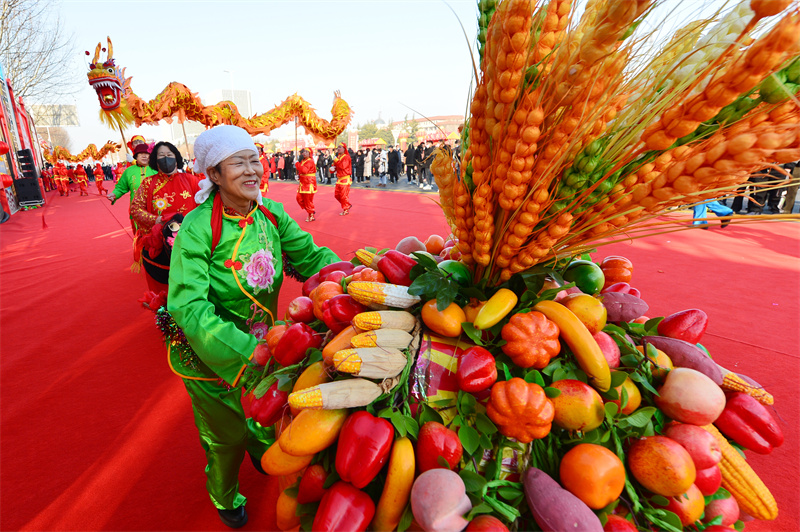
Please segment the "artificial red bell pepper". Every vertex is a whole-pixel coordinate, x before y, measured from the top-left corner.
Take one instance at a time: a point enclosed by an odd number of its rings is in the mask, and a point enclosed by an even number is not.
[[[782,445],[784,438],[782,431],[774,418],[765,406],[749,395],[743,392],[731,392],[726,394],[727,400],[726,405],[723,411],[714,423],[720,431],[740,445],[759,454],[770,454],[774,448]]]
[[[365,306],[357,302],[348,294],[340,294],[327,300],[322,303],[322,320],[330,330],[337,334],[348,326],[356,315],[367,310]]]
[[[251,392],[250,397],[251,401],[250,412],[253,419],[265,427],[271,426],[281,418],[284,410],[288,403],[288,392],[278,390],[278,383],[276,380],[261,398],[256,398]]]
[[[356,532],[363,532],[373,519],[375,512],[375,504],[367,494],[345,482],[339,481],[332,485],[324,495],[317,510],[312,526],[312,532],[337,532],[345,530]]]
[[[302,289],[302,295],[308,297],[311,292],[324,280],[324,277],[321,277],[319,272],[313,275],[306,280],[303,284]]]
[[[340,271],[345,272],[346,276],[351,274],[355,268],[354,264],[348,261],[341,261],[328,265],[324,267],[319,271],[319,275],[320,279],[324,279],[331,273],[335,271]]]
[[[487,389],[493,385],[497,379],[497,369],[494,356],[487,350],[481,347],[475,346],[464,351],[458,358],[457,370],[456,374],[460,389],[470,393],[477,393]]]
[[[295,323],[287,328],[272,352],[273,356],[278,363],[283,366],[287,366],[295,364],[301,361],[306,355],[307,349],[320,347],[322,343],[322,336],[315,331],[305,323]]]
[[[382,256],[378,262],[378,268],[385,276],[390,283],[405,286],[411,286],[410,271],[417,263],[415,259],[407,255],[395,250],[389,250]]]
[[[365,411],[359,411],[350,415],[345,422],[340,432],[335,462],[336,470],[342,480],[349,482],[358,489],[363,488],[373,480],[389,457],[394,437],[394,429],[391,423],[385,419],[376,417]]]
[[[323,497],[327,490],[324,488],[324,484],[327,479],[328,473],[320,464],[315,464],[308,467],[303,474],[298,487],[297,502],[300,504],[305,504],[320,501]]]

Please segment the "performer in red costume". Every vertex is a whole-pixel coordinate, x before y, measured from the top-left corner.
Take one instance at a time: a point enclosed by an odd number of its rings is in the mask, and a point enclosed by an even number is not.
[[[67,171],[63,163],[59,162],[54,169],[54,174],[56,182],[60,195],[61,196],[69,196],[69,179],[67,175]]]
[[[106,189],[104,187],[104,174],[103,169],[100,163],[96,163],[94,170],[95,181],[99,194],[104,197],[107,195]]]
[[[261,164],[264,171],[261,177],[260,189],[262,197],[266,197],[268,192],[269,186],[269,163],[268,156],[264,152],[264,148],[263,144],[259,143],[255,143],[256,148],[257,147],[259,155],[259,160]]]
[[[335,199],[340,202],[343,210],[339,215],[347,215],[352,205],[349,201],[350,186],[352,182],[351,176],[352,170],[351,158],[348,152],[346,144],[343,141],[337,148],[337,154],[333,164],[336,174]]]
[[[76,182],[77,182],[80,188],[80,196],[88,196],[88,178],[86,172],[84,168],[81,164],[78,164],[74,172]]]
[[[68,166],[66,169],[67,182],[68,186],[77,182],[76,179],[74,168]],[[70,187],[70,188],[71,193],[76,191]]]
[[[306,221],[310,222],[315,220],[315,210],[313,202],[315,193],[317,192],[316,179],[316,166],[307,149],[300,150],[300,160],[295,163],[296,168],[299,179],[299,185],[296,199],[301,208],[305,210],[308,214]]]

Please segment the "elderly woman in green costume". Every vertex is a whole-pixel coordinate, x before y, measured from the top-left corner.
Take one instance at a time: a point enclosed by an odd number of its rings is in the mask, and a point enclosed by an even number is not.
[[[257,341],[274,322],[279,291],[287,266],[303,277],[311,276],[324,266],[340,260],[330,249],[316,246],[310,234],[303,231],[285,212],[282,204],[262,197],[259,188],[263,170],[256,147],[246,130],[233,126],[219,126],[201,133],[195,144],[196,170],[206,175],[195,198],[198,206],[186,216],[173,246],[169,283],[168,310],[188,341],[191,350],[177,350],[171,344],[169,360],[172,370],[182,377],[191,399],[196,423],[207,459],[207,489],[225,524],[235,529],[246,524],[245,497],[238,492],[238,471],[247,450],[256,465],[267,446],[265,429],[251,419],[246,419],[241,402],[243,373],[255,365],[252,360]]]

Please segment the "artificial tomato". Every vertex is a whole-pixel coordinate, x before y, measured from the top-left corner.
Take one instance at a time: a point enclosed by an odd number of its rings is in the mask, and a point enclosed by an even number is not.
[[[604,288],[616,283],[621,282],[630,283],[633,271],[633,263],[628,259],[621,256],[608,256],[602,260],[600,266],[605,277]]]
[[[437,334],[446,337],[456,337],[460,335],[462,331],[462,324],[467,320],[464,311],[457,304],[452,303],[442,311],[437,309],[437,300],[433,299],[424,304],[421,313],[423,321],[427,327]]]
[[[605,277],[602,269],[598,265],[591,261],[585,260],[575,260],[570,263],[563,275],[564,280],[569,283],[574,283],[584,294],[594,295],[600,292],[605,284]]]
[[[385,283],[386,281],[384,274],[371,268],[367,268],[362,265],[360,270],[354,272],[350,278],[350,282],[357,281],[378,282]]]

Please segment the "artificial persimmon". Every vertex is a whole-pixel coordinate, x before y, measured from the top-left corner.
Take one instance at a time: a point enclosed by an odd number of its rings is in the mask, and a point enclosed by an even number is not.
[[[438,255],[444,248],[445,241],[440,235],[433,234],[428,237],[424,243],[427,252],[433,255]]]
[[[335,296],[343,294],[343,289],[340,283],[329,281],[324,281],[317,286],[309,295],[313,302],[313,308],[314,314],[319,320],[323,320],[323,313],[322,306],[324,302]]]
[[[608,256],[602,260],[600,266],[605,277],[603,289],[616,283],[621,282],[630,283],[633,271],[633,263],[628,259],[621,256]]]
[[[615,453],[600,445],[586,443],[577,445],[565,454],[560,463],[559,472],[561,483],[565,488],[584,502],[589,507],[596,510],[603,508],[619,497],[625,485],[626,474],[624,465]]]
[[[383,273],[377,271],[371,268],[365,268],[353,273],[350,281],[363,281],[378,282],[385,283],[386,279]]]
[[[460,335],[462,331],[462,323],[466,322],[466,316],[463,310],[457,304],[452,303],[441,311],[437,309],[437,299],[426,302],[422,309],[422,319],[426,326],[434,332],[445,337],[456,337]]]

